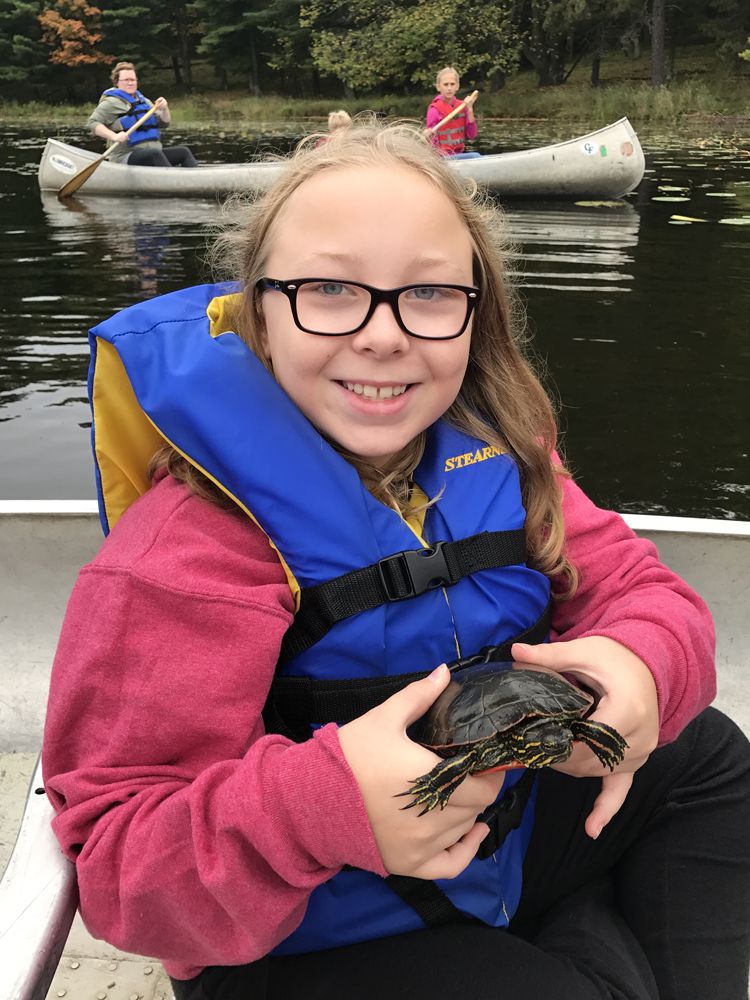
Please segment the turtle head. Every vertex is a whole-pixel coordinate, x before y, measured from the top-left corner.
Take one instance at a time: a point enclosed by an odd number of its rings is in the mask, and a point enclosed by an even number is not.
[[[573,735],[570,729],[562,723],[545,719],[517,727],[516,732],[512,734],[513,745],[517,761],[526,767],[539,768],[567,760],[572,752]]]

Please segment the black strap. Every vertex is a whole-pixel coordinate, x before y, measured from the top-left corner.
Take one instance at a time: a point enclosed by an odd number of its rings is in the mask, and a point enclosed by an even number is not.
[[[305,677],[274,677],[263,712],[266,731],[280,733],[301,743],[310,737],[310,723],[324,724],[330,722],[344,724],[365,713],[411,682],[426,676],[427,670],[396,675],[352,679],[322,680]],[[509,660],[513,642],[542,643],[549,633],[552,606],[550,602],[538,620],[530,628],[498,645],[485,647],[479,654],[448,664],[452,670],[478,662]]]
[[[482,813],[479,819],[488,824],[490,828],[489,832],[482,842],[476,856],[482,861],[498,851],[509,833],[520,826],[525,808],[529,800],[536,777],[534,771],[527,769],[513,787],[507,790],[501,798]]]
[[[389,875],[385,880],[387,885],[418,914],[428,928],[447,924],[476,921],[474,917],[459,909],[443,891],[432,881],[401,875]]]
[[[475,921],[476,918],[459,909],[434,882],[402,875],[389,875],[385,881],[399,897],[416,911],[428,928],[452,923]],[[527,770],[517,783],[478,818],[490,825],[490,831],[480,846],[477,857],[483,861],[499,850],[508,834],[520,824],[534,784],[535,776],[532,771]]]
[[[355,570],[321,584],[301,589],[299,610],[282,643],[280,658],[281,664],[300,654],[320,640],[336,623],[361,612],[389,602],[405,600],[439,587],[451,586],[464,577],[483,570],[524,563],[527,556],[524,529],[510,531],[484,532],[453,542],[439,542],[434,547],[403,551],[384,558],[369,566]]]

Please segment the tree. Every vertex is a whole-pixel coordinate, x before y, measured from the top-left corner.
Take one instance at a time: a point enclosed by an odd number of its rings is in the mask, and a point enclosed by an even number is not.
[[[552,86],[564,83],[584,56],[599,54],[599,60],[604,46],[617,35],[623,33],[632,20],[634,7],[641,0],[517,0],[515,11],[517,27],[523,38],[523,55],[537,72],[539,86]]]
[[[101,14],[100,9],[90,5],[84,0],[56,0],[41,11],[38,18],[42,31],[43,42],[50,48],[49,63],[70,67],[92,66],[110,63],[112,57],[101,51],[98,44],[102,39],[102,33],[98,30]]]
[[[665,47],[666,25],[666,0],[652,0],[651,15],[651,83],[653,87],[663,86],[666,81]]]
[[[516,68],[520,57],[520,42],[511,16],[513,0],[457,0],[452,4],[444,0],[410,0],[405,3],[388,0],[306,0],[301,6],[301,23],[312,29],[312,59],[321,73],[337,78],[354,91],[407,87],[411,84],[432,86],[436,70],[448,63],[455,65],[463,76],[475,81],[497,77]]]
[[[246,78],[248,90],[256,95],[261,92],[261,67],[259,54],[262,38],[256,15],[262,14],[267,5],[261,0],[196,0],[191,6],[198,20],[201,39],[197,51],[207,57],[226,86],[229,72],[241,73]]]
[[[24,84],[39,83],[44,76],[47,63],[47,52],[41,41],[42,34],[38,19],[40,8],[40,0],[0,0],[0,86],[4,84]]]

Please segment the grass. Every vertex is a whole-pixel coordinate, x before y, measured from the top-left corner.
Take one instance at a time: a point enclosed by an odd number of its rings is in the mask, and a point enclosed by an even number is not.
[[[693,119],[721,123],[724,118],[741,118],[750,115],[750,65],[737,69],[719,61],[706,47],[693,47],[677,51],[672,82],[664,88],[651,88],[648,51],[635,59],[618,52],[607,55],[602,62],[600,87],[592,88],[590,84],[591,60],[582,60],[563,86],[539,89],[534,72],[524,71],[510,78],[505,88],[494,93],[482,93],[477,109],[483,118],[536,118],[585,123],[602,123],[627,115],[637,128],[645,124],[677,125]],[[180,127],[236,129],[240,131],[250,123],[309,120],[313,123],[324,121],[329,110],[343,104],[352,114],[371,109],[393,117],[421,117],[431,95],[372,95],[353,99],[333,98],[294,99],[279,94],[253,98],[244,90],[221,91],[209,88],[210,78],[201,92],[179,97],[167,76],[155,74],[146,81],[147,93],[166,92]],[[51,105],[38,102],[20,103],[0,101],[0,123],[79,125],[87,119],[91,105]],[[472,81],[464,80],[467,89]]]

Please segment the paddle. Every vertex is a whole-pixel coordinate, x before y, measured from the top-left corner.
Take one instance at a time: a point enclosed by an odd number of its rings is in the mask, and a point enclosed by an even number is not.
[[[110,154],[114,149],[116,144],[114,142],[103,154],[80,171],[67,182],[63,186],[58,192],[58,199],[63,200],[76,192],[95,171],[98,167]],[[158,109],[155,103],[151,108],[126,131],[125,135],[128,136],[143,125]]]
[[[428,134],[432,134],[438,131],[441,127],[460,113],[466,106],[466,102],[463,101],[439,122],[427,130]],[[479,92],[476,90],[469,96],[473,98],[478,96]]]

